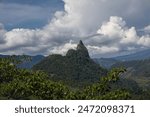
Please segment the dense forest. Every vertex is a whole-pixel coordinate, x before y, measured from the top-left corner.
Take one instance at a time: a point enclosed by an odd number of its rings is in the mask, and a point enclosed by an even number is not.
[[[144,88],[146,91],[146,89],[150,89],[150,70],[149,72],[150,66],[150,59],[145,59],[141,60],[134,60],[130,61],[118,62],[110,67],[115,68],[117,68],[122,66],[123,67],[127,69],[127,72],[122,76],[127,79],[131,79],[135,81],[139,84],[139,86]]]
[[[117,70],[117,69],[113,71],[106,77],[102,78],[100,82],[97,83],[87,87],[85,89],[79,90],[73,90],[69,89],[66,85],[62,85],[64,84],[58,82],[54,82],[50,80],[48,75],[40,71],[34,71],[23,69],[18,69],[14,63],[8,59],[0,59],[0,95],[1,99],[128,99],[130,96],[129,92],[125,90],[121,89],[117,89],[115,90],[111,89],[111,87],[110,83],[112,82],[116,82],[119,78],[119,74],[125,71],[123,69]]]
[[[135,86],[135,90],[129,88],[130,86],[126,87],[123,86],[128,85],[128,81],[122,86],[121,84],[120,86],[121,81],[120,79],[120,75],[126,71],[126,70],[122,68],[118,69],[113,69],[108,73],[106,77],[102,77],[98,82],[81,89],[74,89],[60,82],[55,82],[51,80],[50,81],[50,76],[49,76],[45,73],[41,71],[34,71],[25,69],[21,69],[16,67],[16,62],[12,61],[12,59],[8,59],[4,58],[0,60],[0,99],[63,99],[61,100],[68,99],[149,99],[149,95],[148,92],[143,92],[141,88],[137,89],[136,90],[137,86]],[[136,84],[132,83],[130,85],[132,86]]]
[[[145,89],[139,86],[135,80],[124,77],[128,69],[121,67],[122,65],[115,65],[115,67],[109,70],[103,68],[99,65],[94,62],[90,57],[87,50],[81,40],[78,45],[76,50],[69,50],[65,56],[57,55],[51,55],[45,58],[31,69],[25,69],[18,66],[23,63],[32,59],[28,56],[9,56],[0,58],[0,99],[14,99],[18,100],[22,99],[31,100],[35,99],[40,100],[42,99],[47,100],[52,100],[56,99],[61,100],[92,100],[101,99],[109,100],[124,99],[150,99],[150,92],[149,88]]]
[[[45,58],[40,62],[37,64],[33,66],[33,70],[40,70],[46,72],[52,78],[51,80],[57,81],[61,81],[66,84],[71,86],[72,87],[84,87],[85,85],[89,85],[98,82],[100,77],[102,77],[106,76],[107,72],[107,70],[103,68],[99,65],[94,62],[90,57],[88,51],[82,42],[81,40],[80,43],[78,45],[76,50],[71,49],[67,52],[66,56],[58,55],[57,54],[51,55]]]

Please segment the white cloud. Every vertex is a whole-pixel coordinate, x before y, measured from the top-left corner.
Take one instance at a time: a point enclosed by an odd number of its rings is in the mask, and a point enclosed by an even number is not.
[[[97,38],[100,38],[99,41],[103,40],[103,41],[102,45],[103,44],[106,46],[111,47],[109,46],[114,46],[119,48],[119,50],[125,50],[123,49],[126,44],[127,47],[127,43],[128,44],[133,40],[130,38],[132,34],[130,34],[134,31],[131,31],[135,28],[131,29],[133,28],[130,29],[126,27],[126,22],[120,17],[115,16],[111,16],[109,20],[110,21],[105,22],[107,21],[104,22],[100,28],[101,29],[98,29],[97,33],[101,35],[101,36]]]
[[[49,50],[50,53],[55,54],[55,53],[65,55],[68,50],[71,49],[76,49],[77,44],[73,43],[72,40],[70,42],[60,46],[56,47],[55,47],[51,50]]]
[[[138,39],[137,33],[135,27],[128,28],[126,25],[126,22],[120,17],[115,16],[111,16],[109,21],[107,23],[105,22],[97,32],[97,33],[109,38],[110,39],[117,40],[119,45],[119,41],[122,44],[136,44],[136,43]]]
[[[150,47],[149,35],[145,35],[139,36],[137,32],[136,26],[128,26],[134,21],[137,23],[143,21],[141,20],[139,21],[137,17],[141,17],[141,13],[145,13],[145,7],[149,9],[148,1],[146,0],[140,1],[142,0],[116,0],[112,1],[108,0],[64,0],[65,4],[64,11],[57,11],[54,16],[52,20],[47,25],[40,29],[33,29],[35,30],[27,29],[14,29],[7,32],[2,28],[2,35],[0,31],[0,40],[5,40],[5,44],[0,44],[0,53],[15,53],[20,54],[24,53],[29,54],[45,54],[47,55],[53,53],[57,53],[64,54],[67,50],[71,48],[75,48],[76,45],[79,40],[82,39],[90,51],[91,55],[96,55],[100,54],[101,56],[105,56],[105,54],[114,54],[120,52],[128,51],[137,49],[141,47]],[[74,43],[70,43],[70,39],[74,41]],[[125,23],[124,19],[127,21]]]
[[[144,32],[149,33],[150,33],[150,25],[146,26],[143,30]]]
[[[124,33],[124,30],[123,29],[125,25],[125,21],[122,21],[124,20],[120,17],[115,16],[111,17],[110,16],[110,21],[108,22],[103,23],[103,24],[99,30],[98,29],[97,33],[110,37],[108,38],[121,38]]]
[[[138,43],[139,44],[143,46],[150,47],[150,35],[146,35],[142,36],[139,40]]]
[[[137,33],[135,27],[131,27],[131,28],[124,30],[123,35],[121,42],[121,43],[128,44],[136,44],[136,41],[137,43],[139,36],[138,38]]]
[[[119,49],[120,51],[125,50],[135,50],[136,47],[137,49],[141,46],[142,47],[150,47],[150,35],[148,35],[138,36],[137,32],[135,27],[132,27],[130,28],[126,26],[126,22],[120,17],[114,16],[112,16],[108,22],[103,23],[103,24],[99,30],[98,29],[97,33],[102,35],[101,38],[101,39],[105,39],[104,41],[104,43],[106,39],[106,41],[110,41],[109,45],[108,46],[111,44],[112,45],[116,45],[114,46],[119,47]],[[130,49],[133,48],[135,49]]]
[[[107,55],[113,55],[115,53],[119,52],[119,48],[111,46],[112,47],[104,46],[101,47],[97,46],[92,46],[88,45],[87,47],[90,52],[90,55],[94,55],[92,56],[99,54],[106,56]]]

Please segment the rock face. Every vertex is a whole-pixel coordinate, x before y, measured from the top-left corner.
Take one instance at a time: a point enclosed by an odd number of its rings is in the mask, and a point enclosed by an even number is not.
[[[51,55],[47,57],[39,63],[34,66],[33,69],[36,70],[42,70],[46,72],[51,76],[55,76],[53,79],[53,80],[58,81],[62,81],[72,86],[81,86],[95,82],[99,80],[99,78],[105,75],[107,71],[94,62],[90,57],[87,49],[84,45],[82,41],[80,41],[78,45],[76,50],[71,49],[67,52],[66,56],[56,55]]]
[[[68,50],[67,54],[65,55],[68,56],[75,56],[79,58],[90,58],[87,48],[86,48],[81,40],[80,40],[79,44],[77,46],[76,50],[72,49]]]
[[[77,53],[80,55],[78,56],[90,58],[87,48],[86,48],[81,40],[80,40],[79,44],[77,46]]]

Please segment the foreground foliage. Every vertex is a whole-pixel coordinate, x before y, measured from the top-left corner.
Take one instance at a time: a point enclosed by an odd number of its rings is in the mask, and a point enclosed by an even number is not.
[[[116,83],[119,79],[120,74],[121,74],[126,71],[124,70],[126,69],[113,69],[107,76],[100,79],[100,81],[81,90],[76,90],[68,88],[67,86],[59,82],[54,82],[50,80],[52,78],[43,72],[39,71],[33,71],[24,69],[20,69],[16,67],[16,64],[10,59],[2,58],[4,59],[0,59],[0,99],[42,99],[46,100],[55,99],[61,100],[72,99],[100,99],[131,99],[131,95],[130,92],[125,89],[121,88],[117,88],[117,89],[112,87],[112,84]]]

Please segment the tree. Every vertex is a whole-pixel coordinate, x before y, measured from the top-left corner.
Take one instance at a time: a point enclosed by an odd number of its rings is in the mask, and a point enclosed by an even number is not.
[[[119,80],[120,76],[124,71],[125,73],[125,69],[114,69],[108,73],[109,74],[105,77],[101,78],[99,82],[85,88],[81,90],[72,90],[70,89],[65,85],[59,82],[55,82],[50,80],[55,78],[49,78],[51,77],[41,71],[35,71],[24,69],[18,69],[15,63],[12,59],[8,59],[4,58],[6,59],[0,59],[0,95],[1,99],[48,99],[46,100],[53,99],[129,99],[130,95],[129,92],[123,89],[112,89],[111,84],[116,82]]]
[[[124,89],[117,89],[117,90],[112,88],[111,85],[113,83],[117,82],[119,79],[121,74],[125,72],[126,70],[122,68],[116,68],[118,69],[113,69],[109,72],[107,76],[102,78],[99,82],[90,86],[89,86],[86,88],[81,92],[79,93],[83,96],[80,97],[83,99],[112,99],[110,100],[115,99],[129,99],[130,97],[130,96],[129,92]]]
[[[0,59],[0,97],[4,97],[1,99],[64,99],[68,96],[65,95],[68,95],[69,91],[67,87],[60,83],[55,83],[57,82],[50,81],[48,75],[43,72],[39,71],[32,71],[24,69],[18,69],[14,63],[12,63],[10,59]]]

